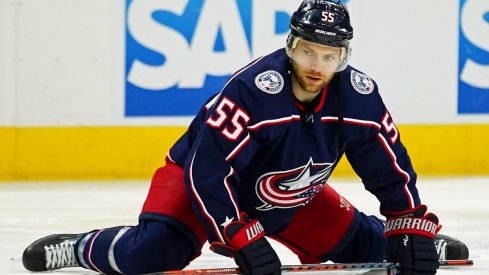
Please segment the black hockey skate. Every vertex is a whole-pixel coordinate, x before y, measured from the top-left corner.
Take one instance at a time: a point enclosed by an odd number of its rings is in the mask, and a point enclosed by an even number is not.
[[[449,236],[441,234],[437,234],[434,240],[437,251],[439,255],[439,260],[465,260],[469,258],[469,251],[467,247],[464,243],[459,240]]]
[[[22,261],[25,268],[30,271],[48,271],[68,267],[77,267],[79,266],[75,258],[75,251],[74,246],[76,242],[81,236],[81,234],[53,234],[40,239],[28,246],[23,252]]]

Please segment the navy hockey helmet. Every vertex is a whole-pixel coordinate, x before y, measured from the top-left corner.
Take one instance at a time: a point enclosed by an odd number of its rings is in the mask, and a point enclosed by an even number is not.
[[[333,47],[339,47],[342,49],[341,54],[341,61],[336,71],[342,71],[346,66],[351,52],[350,41],[353,37],[353,29],[350,23],[350,19],[349,12],[345,4],[339,0],[335,1],[331,0],[304,0],[298,9],[293,14],[290,21],[290,32],[287,41],[287,47],[288,51],[293,50],[301,39],[318,44]]]

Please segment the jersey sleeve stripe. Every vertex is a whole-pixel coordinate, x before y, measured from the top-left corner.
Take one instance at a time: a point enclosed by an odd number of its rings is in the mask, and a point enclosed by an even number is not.
[[[378,129],[379,130],[381,129],[381,125],[379,123],[372,121],[361,120],[349,118],[345,118],[344,121],[347,123],[360,125],[373,127]]]
[[[249,68],[261,60],[264,57],[259,57],[246,66],[235,72],[228,80],[223,87],[221,91],[225,91],[224,90],[229,83],[237,76],[241,73]]]
[[[176,161],[171,157],[170,152],[169,150],[167,153],[167,157],[171,162],[176,163]]]
[[[204,104],[204,108],[206,111],[210,109],[216,102],[219,98],[221,94],[222,93],[220,93],[216,94],[205,106]]]
[[[247,136],[235,147],[235,149],[224,159],[228,162],[238,154],[242,149],[250,140],[250,135],[248,132]],[[239,218],[239,215],[238,216]]]
[[[248,130],[253,131],[255,131],[262,127],[266,126],[275,125],[286,123],[290,122],[294,120],[300,120],[300,116],[298,115],[293,115],[289,117],[278,118],[278,119],[265,120],[257,123],[253,125],[247,126]]]
[[[300,115],[292,115],[292,116],[274,119],[261,121],[255,124],[251,125],[247,127],[249,131],[254,131],[258,130],[263,127],[277,125],[287,123],[294,121],[300,121]],[[373,127],[379,130],[381,129],[381,125],[374,121],[361,120],[357,119],[349,118],[344,118],[344,122],[350,124],[354,124],[364,126]],[[339,117],[328,116],[324,116],[326,117],[321,117],[321,122],[337,122]]]
[[[344,122],[350,124],[352,124],[364,126],[373,127],[379,130],[381,129],[381,125],[378,123],[374,121],[361,120],[357,119],[349,118],[344,118]],[[325,117],[321,117],[321,122],[336,122],[338,121],[338,117],[326,116]]]
[[[218,225],[211,215],[210,215],[205,206],[195,187],[194,181],[193,178],[193,165],[195,157],[195,153],[192,158],[192,160],[190,164],[189,174],[190,184],[192,192],[192,193],[196,199],[201,210],[205,217],[208,219],[212,226],[216,235],[222,243],[226,243],[220,232]]]
[[[409,192],[408,184],[411,180],[409,174],[400,167],[397,162],[397,158],[395,154],[391,148],[390,147],[386,139],[379,133],[377,137],[382,144],[385,150],[386,150],[392,161],[392,163],[396,171],[406,179],[406,181],[403,188],[408,200],[409,206],[411,209],[415,207],[413,197],[410,191]]]
[[[240,216],[239,209],[236,198],[234,196],[229,183],[228,180],[228,178],[234,174],[235,170],[231,167],[230,168],[230,173],[225,177],[224,182],[226,188],[228,192],[230,198],[233,204],[236,211],[236,216],[238,220]]]

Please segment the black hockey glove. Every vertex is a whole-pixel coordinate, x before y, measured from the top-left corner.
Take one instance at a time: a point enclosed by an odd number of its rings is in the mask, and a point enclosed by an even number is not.
[[[280,274],[281,263],[279,258],[265,237],[265,233],[261,224],[256,220],[250,220],[246,214],[242,214],[240,221],[232,222],[224,228],[224,234],[227,244],[213,242],[210,247],[213,252],[229,257],[233,257],[240,269],[242,274],[249,275],[257,275]]]
[[[426,214],[427,208],[424,204],[407,211],[383,213],[387,218],[385,229],[385,234],[387,238],[387,246],[386,251],[387,257],[387,261],[399,262],[401,266],[400,271],[401,275],[431,274],[435,274],[439,266],[438,261],[439,257],[436,250],[434,242],[434,238],[437,232],[441,229],[441,225],[438,225],[438,220],[437,216],[431,213]]]

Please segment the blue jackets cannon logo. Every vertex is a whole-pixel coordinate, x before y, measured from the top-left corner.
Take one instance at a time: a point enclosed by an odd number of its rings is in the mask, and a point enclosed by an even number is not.
[[[259,198],[264,204],[256,209],[263,211],[270,210],[276,208],[290,208],[304,205],[318,193],[319,193],[326,183],[326,181],[330,174],[334,163],[314,163],[311,158],[306,165],[286,171],[279,171],[267,173],[260,177],[256,184],[256,192]]]

